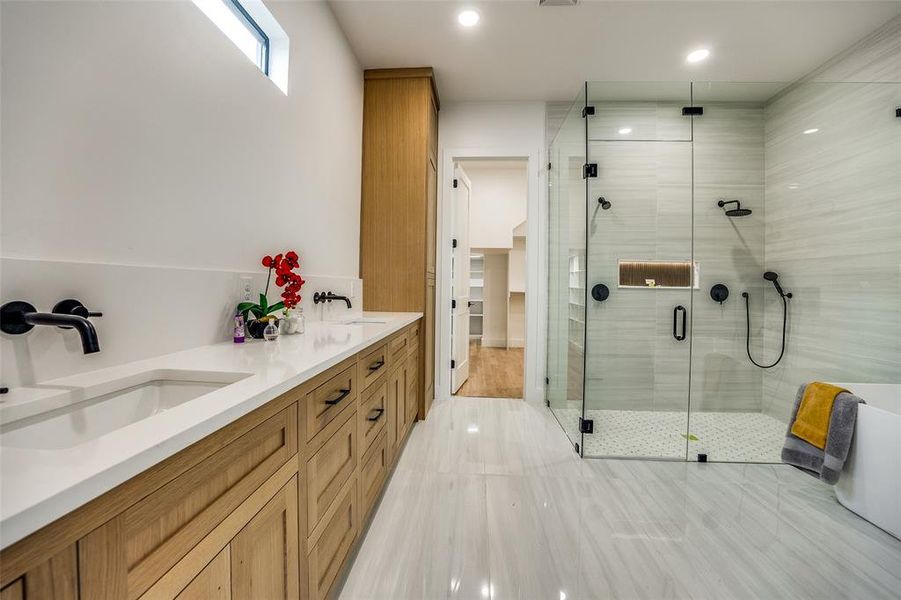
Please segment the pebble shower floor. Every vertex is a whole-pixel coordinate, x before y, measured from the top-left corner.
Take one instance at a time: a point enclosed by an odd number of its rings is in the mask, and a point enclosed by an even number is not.
[[[687,441],[686,439],[687,412],[681,411],[633,411],[588,409],[585,417],[594,420],[594,433],[583,436],[583,456],[588,457],[638,457],[685,458],[687,442],[689,460],[695,460],[698,453],[706,453],[710,461],[727,462],[779,463],[781,450],[787,427],[784,423],[768,415],[757,412],[697,412],[691,414]],[[578,440],[578,420],[580,413],[575,409],[552,409],[572,440]]]

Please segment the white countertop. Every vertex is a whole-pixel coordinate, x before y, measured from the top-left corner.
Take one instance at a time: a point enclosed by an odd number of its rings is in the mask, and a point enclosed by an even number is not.
[[[248,377],[190,401],[77,446],[52,450],[4,447],[0,436],[0,548],[5,548],[264,404],[372,344],[416,321],[422,313],[364,313],[364,317],[382,319],[384,323],[345,324],[329,322],[307,323],[305,335],[282,336],[274,342],[248,339],[244,344],[223,343],[196,348],[47,382],[35,387],[12,389],[2,400],[6,411],[26,408],[33,401],[40,401],[61,388],[93,387],[151,370],[168,369],[249,373]]]

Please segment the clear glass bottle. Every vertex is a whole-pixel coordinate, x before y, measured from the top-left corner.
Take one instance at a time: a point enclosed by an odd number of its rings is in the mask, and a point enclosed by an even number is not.
[[[302,308],[299,307],[295,309],[295,313],[294,317],[296,320],[293,330],[294,333],[299,334],[303,334],[305,331],[305,317]]]
[[[278,338],[279,333],[279,329],[276,323],[276,318],[271,318],[268,322],[263,332],[263,336],[266,341],[272,341]]]

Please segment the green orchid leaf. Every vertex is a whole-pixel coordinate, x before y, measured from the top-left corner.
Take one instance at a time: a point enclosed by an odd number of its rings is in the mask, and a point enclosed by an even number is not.
[[[249,302],[242,302],[237,305],[237,311],[242,313],[246,313],[252,308],[256,306],[256,304]]]
[[[268,314],[268,300],[265,294],[261,293],[260,298],[259,306],[262,312],[262,316]]]
[[[271,314],[276,312],[284,308],[284,303],[280,301],[280,302],[277,303],[273,305],[268,308],[268,314]]]

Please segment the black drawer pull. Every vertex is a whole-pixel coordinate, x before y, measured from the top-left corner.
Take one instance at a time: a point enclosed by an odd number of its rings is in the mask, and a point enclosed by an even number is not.
[[[339,396],[333,399],[325,400],[325,405],[336,405],[346,398],[350,394],[351,390],[349,389],[341,389]]]
[[[374,372],[378,370],[384,366],[385,364],[385,359],[381,359],[369,366],[368,369],[370,372]]]
[[[371,416],[367,417],[368,421],[374,422],[379,420],[385,411],[385,408],[375,408]]]

